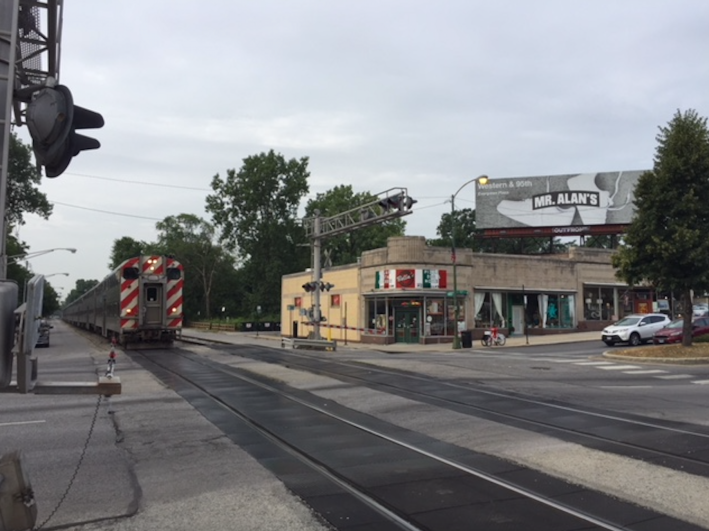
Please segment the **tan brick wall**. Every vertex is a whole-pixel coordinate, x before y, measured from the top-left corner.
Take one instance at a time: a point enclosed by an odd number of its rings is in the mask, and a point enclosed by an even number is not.
[[[474,253],[469,249],[456,249],[458,290],[467,290],[470,294],[466,301],[465,314],[470,327],[473,323],[473,292],[475,288],[509,290],[542,291],[561,291],[576,292],[576,319],[583,317],[583,284],[621,285],[611,265],[612,251],[599,249],[571,248],[568,254],[537,256],[525,256],[501,254]],[[347,306],[347,326],[364,327],[363,294],[376,292],[391,293],[391,290],[375,290],[376,272],[386,269],[440,269],[448,272],[448,291],[453,291],[453,270],[450,248],[427,247],[425,237],[389,237],[387,247],[363,253],[360,263],[330,269],[323,272],[323,280],[335,285],[331,292],[321,292],[321,312],[328,319],[327,324],[344,325],[345,302]],[[285,276],[282,283],[282,333],[290,336],[290,324],[286,307],[297,296],[302,297],[304,309],[312,305],[312,294],[306,294],[300,286],[312,280],[312,272],[308,272]],[[321,334],[332,339],[344,340],[344,331],[322,327]],[[313,328],[301,324],[304,319],[294,313],[293,318],[299,320],[299,335],[303,336]],[[332,293],[341,295],[341,306],[337,308],[329,306]],[[348,340],[359,341],[360,332],[349,331],[347,335]]]

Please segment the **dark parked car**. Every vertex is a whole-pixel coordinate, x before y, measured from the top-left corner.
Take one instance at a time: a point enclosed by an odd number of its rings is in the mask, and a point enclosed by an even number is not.
[[[667,326],[653,335],[653,344],[665,344],[681,342],[683,330],[683,319],[678,319],[673,321]],[[693,318],[692,329],[692,337],[694,338],[704,335],[709,334],[709,317]]]
[[[49,347],[50,341],[50,330],[54,327],[45,319],[41,319],[39,326],[39,332],[37,342],[35,347]]]

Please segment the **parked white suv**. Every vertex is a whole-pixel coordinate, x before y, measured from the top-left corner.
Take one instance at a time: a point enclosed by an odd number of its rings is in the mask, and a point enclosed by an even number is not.
[[[614,324],[607,327],[602,331],[601,339],[610,347],[616,343],[628,343],[634,347],[644,342],[651,341],[655,333],[668,325],[672,321],[664,314],[652,313],[650,314],[635,314],[629,315]]]

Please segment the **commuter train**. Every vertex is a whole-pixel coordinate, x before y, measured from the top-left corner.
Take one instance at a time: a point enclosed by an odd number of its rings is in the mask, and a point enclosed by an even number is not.
[[[101,282],[63,309],[62,317],[66,322],[113,339],[127,348],[162,348],[170,345],[181,334],[183,319],[183,291],[184,273],[183,266],[171,256],[137,256],[125,261]]]

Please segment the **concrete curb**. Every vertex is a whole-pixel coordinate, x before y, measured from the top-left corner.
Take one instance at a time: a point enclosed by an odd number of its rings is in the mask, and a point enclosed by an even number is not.
[[[616,360],[639,363],[656,363],[669,364],[686,365],[709,364],[709,358],[664,358],[642,357],[626,356],[617,354],[613,354],[605,351],[602,356],[609,359]]]

